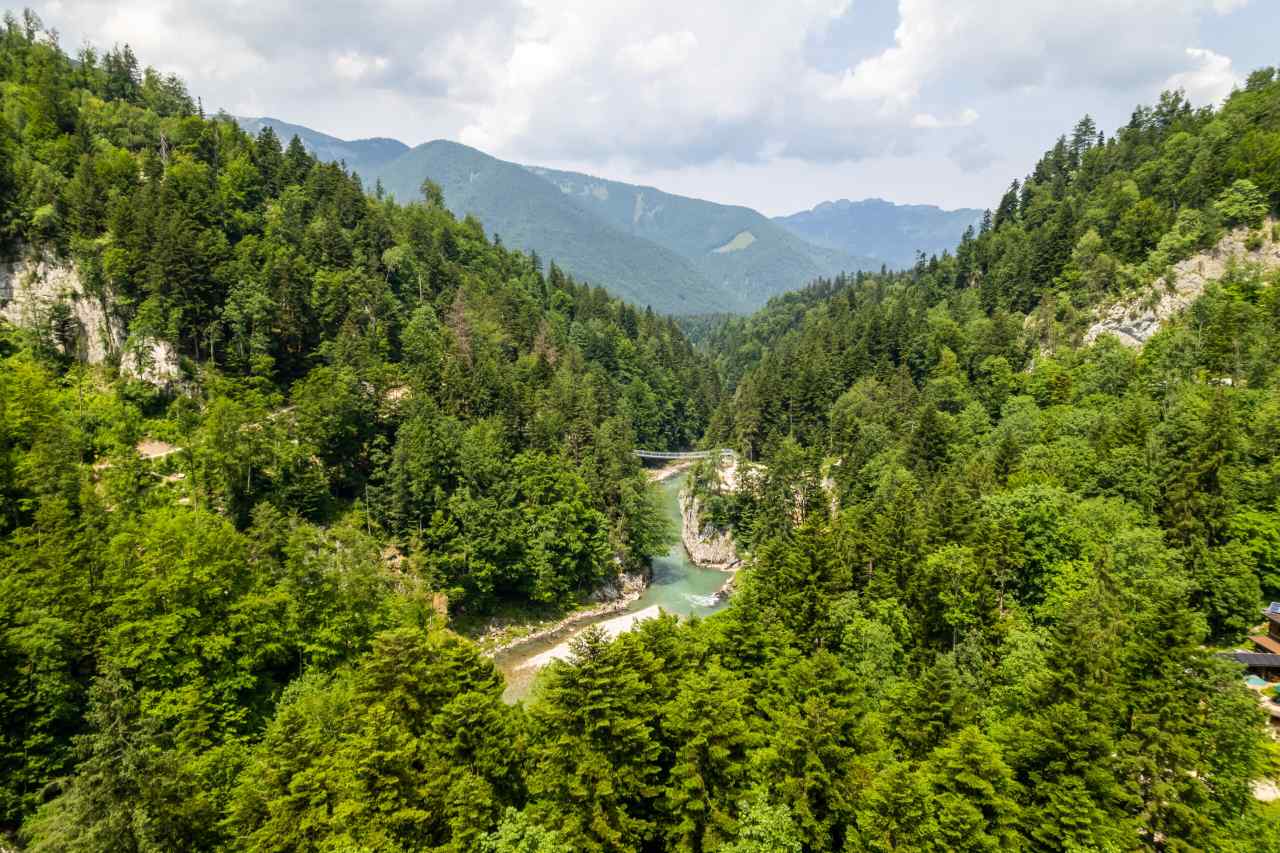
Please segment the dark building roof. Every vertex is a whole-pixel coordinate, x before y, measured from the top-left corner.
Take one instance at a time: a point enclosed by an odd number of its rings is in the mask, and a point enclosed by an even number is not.
[[[1280,668],[1280,654],[1276,654],[1245,652],[1235,652],[1222,655],[1246,666],[1253,667],[1271,667]]]
[[[1280,602],[1271,602],[1264,612],[1264,616],[1269,620],[1273,622],[1280,622]]]

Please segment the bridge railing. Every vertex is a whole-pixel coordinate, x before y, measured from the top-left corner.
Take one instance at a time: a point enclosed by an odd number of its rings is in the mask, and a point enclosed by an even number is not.
[[[727,457],[737,456],[734,450],[727,448],[716,450],[677,452],[652,451],[639,449],[633,450],[633,454],[641,459],[661,461],[673,461],[705,459],[714,456]]]

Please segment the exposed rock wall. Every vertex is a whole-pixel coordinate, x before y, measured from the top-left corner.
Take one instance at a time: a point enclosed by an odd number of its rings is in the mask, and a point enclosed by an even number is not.
[[[122,374],[138,380],[169,391],[176,391],[182,388],[185,382],[180,366],[178,354],[172,345],[167,341],[147,337],[130,341],[121,359],[120,368]]]
[[[1114,335],[1126,346],[1139,349],[1171,318],[1191,305],[1204,291],[1208,283],[1221,279],[1232,260],[1260,264],[1269,269],[1280,268],[1280,244],[1272,239],[1274,220],[1268,220],[1262,229],[1263,243],[1258,249],[1248,249],[1245,244],[1250,234],[1250,229],[1239,228],[1223,237],[1213,249],[1192,256],[1174,265],[1171,282],[1162,276],[1142,294],[1098,310],[1098,320],[1085,332],[1084,341],[1087,345],[1106,334]]]
[[[721,569],[733,568],[740,562],[731,532],[717,528],[709,522],[701,519],[701,502],[697,497],[683,491],[679,497],[682,516],[682,542],[691,560],[698,565]]]
[[[110,300],[97,298],[87,292],[73,263],[54,259],[37,252],[22,251],[16,260],[0,260],[0,318],[17,326],[50,334],[57,346],[67,355],[80,358],[90,364],[100,364],[119,357],[120,372],[124,375],[170,391],[179,389],[184,381],[177,352],[169,342],[152,338],[143,338],[127,341],[124,323],[110,310]],[[55,331],[55,324],[64,327]]]
[[[120,353],[124,344],[124,325],[111,315],[102,301],[86,293],[76,269],[71,263],[52,260],[40,254],[24,253],[16,260],[0,261],[0,318],[20,327],[41,330],[50,330],[60,311],[59,306],[66,306],[62,317],[71,321],[73,340],[59,341],[59,346],[93,364],[101,363]]]

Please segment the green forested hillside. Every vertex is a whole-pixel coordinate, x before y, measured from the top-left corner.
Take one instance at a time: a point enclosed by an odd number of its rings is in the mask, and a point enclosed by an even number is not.
[[[1269,600],[1280,598],[1280,349],[1280,268],[1239,261],[1137,352],[1106,336],[1090,347],[1078,344],[1091,311],[1099,302],[1134,295],[1181,259],[1210,248],[1227,229],[1243,229],[1245,245],[1272,259],[1280,231],[1266,216],[1280,206],[1276,153],[1280,152],[1280,80],[1266,68],[1217,110],[1194,110],[1173,93],[1105,141],[1087,119],[1056,145],[955,253],[929,259],[907,273],[840,278],[774,301],[752,319],[730,319],[705,335],[733,389],[714,417],[709,441],[732,445],[764,466],[729,494],[706,472],[703,485],[708,520],[731,527],[756,558],[728,616],[778,624],[811,660],[832,653],[856,683],[880,685],[860,723],[883,722],[893,734],[898,774],[890,790],[850,794],[858,802],[877,795],[874,819],[854,808],[858,828],[878,827],[866,849],[957,849],[1273,849],[1258,827],[1246,780],[1270,773],[1256,699],[1243,685],[1241,668],[1211,653],[1243,642]],[[975,776],[984,781],[954,800],[937,785]],[[949,808],[976,798],[987,804],[961,818]]]
[[[628,234],[579,206],[549,183],[518,166],[457,143],[439,140],[416,147],[377,171],[387,190],[402,198],[413,197],[425,177],[441,185],[446,205],[459,216],[473,215],[510,246],[522,248],[563,264],[578,276],[630,302],[666,313],[695,314],[719,310],[745,311],[754,306],[740,296],[710,282],[686,258],[651,241]]]
[[[737,293],[750,307],[757,308],[770,297],[816,279],[859,269],[877,269],[884,264],[873,257],[849,255],[837,248],[806,242],[750,208],[720,204],[666,193],[651,187],[637,186],[576,173],[534,167],[530,170],[554,184],[561,192],[621,230],[649,240],[674,251],[690,261],[710,283],[727,293]]]
[[[1280,414],[1277,273],[1239,265],[1137,353],[1109,340],[1077,348],[1084,314],[1098,299],[1124,295],[1237,224],[1260,246],[1280,239],[1258,225],[1279,202],[1270,157],[1280,136],[1280,81],[1261,71],[1220,112],[1188,110],[1173,96],[1100,145],[1092,129],[1055,149],[972,239],[906,273],[837,278],[705,333],[702,356],[669,320],[629,306],[487,239],[475,221],[457,221],[430,183],[421,202],[394,204],[267,130],[250,138],[229,117],[203,118],[179,81],[140,69],[127,48],[70,59],[31,15],[7,18],[0,42],[0,218],[7,250],[30,272],[33,252],[81,283],[37,322],[0,329],[0,821],[5,845],[36,851],[724,851],[1256,851],[1276,848],[1277,816],[1254,800],[1250,783],[1278,772],[1258,698],[1215,650],[1238,640],[1280,584]],[[562,608],[623,567],[640,567],[665,539],[630,449],[687,446],[702,437],[741,450],[736,492],[697,472],[708,523],[733,527],[746,560],[729,607],[702,622],[655,618],[612,641],[589,629],[519,705],[502,703],[502,675],[455,627],[513,601]],[[183,376],[165,391],[135,380],[123,355],[83,364],[79,306],[89,298],[107,305],[134,344],[177,353]]]
[[[623,570],[639,570],[669,537],[631,449],[686,446],[700,435],[716,394],[716,378],[669,320],[638,310],[488,240],[475,223],[454,220],[432,187],[425,202],[402,205],[368,196],[354,177],[264,130],[250,138],[229,117],[202,118],[180,82],[141,68],[128,48],[68,57],[30,14],[0,30],[0,208],[6,260],[18,264],[8,298],[22,301],[44,268],[70,269],[79,286],[24,328],[0,327],[0,824],[41,849],[211,849],[238,835],[224,826],[234,787],[289,684],[322,684],[371,651],[380,632],[453,649],[496,678],[468,644],[440,633],[445,618],[476,617],[511,603],[563,610]],[[78,326],[79,303],[103,304],[128,337],[124,350],[170,347],[183,374],[177,395],[129,379],[120,349],[96,366],[73,358],[93,329]],[[451,694],[470,689],[461,671],[433,687]],[[454,802],[471,782],[442,780]]]
[[[460,217],[472,215],[507,244],[552,259],[581,279],[607,286],[610,292],[635,304],[674,314],[744,313],[760,307],[773,295],[800,287],[814,279],[851,270],[879,268],[885,262],[871,257],[855,257],[836,248],[809,243],[753,210],[673,195],[658,190],[579,174],[509,163],[455,142],[437,140],[385,157],[390,148],[370,146],[377,139],[350,143],[274,119],[240,119],[241,125],[252,132],[264,125],[271,125],[282,139],[297,133],[316,157],[330,161],[343,160],[369,182],[380,181],[385,190],[403,199],[417,197],[422,180],[429,179],[441,185],[447,207]]]

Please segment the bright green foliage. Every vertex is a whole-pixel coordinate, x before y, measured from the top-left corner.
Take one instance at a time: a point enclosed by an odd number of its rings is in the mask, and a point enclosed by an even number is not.
[[[786,806],[769,802],[764,792],[757,790],[742,805],[742,828],[736,840],[720,849],[725,853],[800,853],[804,849],[802,840]]]
[[[543,828],[530,820],[525,812],[518,812],[514,809],[508,808],[496,832],[482,840],[480,850],[484,853],[572,853],[573,848],[564,843],[557,832]]]
[[[637,310],[487,239],[473,220],[455,221],[428,184],[424,202],[398,206],[266,130],[252,139],[226,119],[201,119],[178,81],[142,69],[127,47],[70,62],[29,17],[0,32],[0,238],[75,263],[92,298],[102,297],[137,344],[160,340],[180,357],[181,385],[163,391],[78,361],[73,311],[0,336],[0,823],[30,850],[598,851],[1235,850],[1274,831],[1250,790],[1269,767],[1258,701],[1209,644],[1240,641],[1278,581],[1280,285],[1275,273],[1239,264],[1136,353],[1112,341],[1075,346],[1093,301],[1150,279],[1277,190],[1271,174],[1280,83],[1263,72],[1214,113],[1169,95],[1104,144],[1085,121],[1012,188],[978,234],[908,272],[825,282],[707,335],[732,396],[671,320]],[[669,540],[632,448],[689,446],[704,435],[741,451],[738,491],[716,487],[706,467],[693,478],[716,522],[733,528],[746,560],[728,610],[704,621],[647,620],[613,641],[590,629],[542,675],[528,704],[505,705],[499,670],[447,624],[517,602],[559,611],[623,569],[638,569]]]
[[[1010,770],[1001,758],[998,749],[975,728],[965,728],[932,756],[933,773],[932,782],[936,800],[939,838],[946,849],[960,851],[987,851],[1019,848],[1020,844],[1016,832],[1019,810],[1014,798],[1015,787]]]
[[[1268,211],[1268,201],[1266,197],[1253,182],[1247,179],[1239,179],[1227,188],[1215,202],[1214,207],[1228,225],[1258,226]]]
[[[262,743],[249,762],[235,795],[230,823],[237,850],[321,850],[347,846],[374,850],[429,849],[468,851],[497,824],[501,803],[509,801],[518,784],[510,748],[515,734],[513,713],[499,702],[500,676],[468,644],[442,633],[403,629],[379,635],[369,656],[360,661],[356,670],[330,679],[308,676],[292,685]]]
[[[655,668],[652,656],[635,642],[609,644],[600,631],[587,630],[574,643],[572,660],[551,670],[531,713],[533,770],[527,782],[537,815],[556,816],[558,830],[577,851],[635,850],[656,834],[655,807],[661,791],[659,758],[662,751],[656,726],[658,709],[646,686],[646,674]]]
[[[678,745],[671,772],[672,782],[665,795],[665,810],[670,816],[670,849],[692,853],[716,849],[726,840],[735,836],[734,808],[750,779],[747,756],[751,748],[760,742],[759,734],[753,731],[748,718],[749,708],[748,687],[745,680],[712,663],[706,672],[692,674],[683,682],[671,708],[665,712],[664,733]]]

